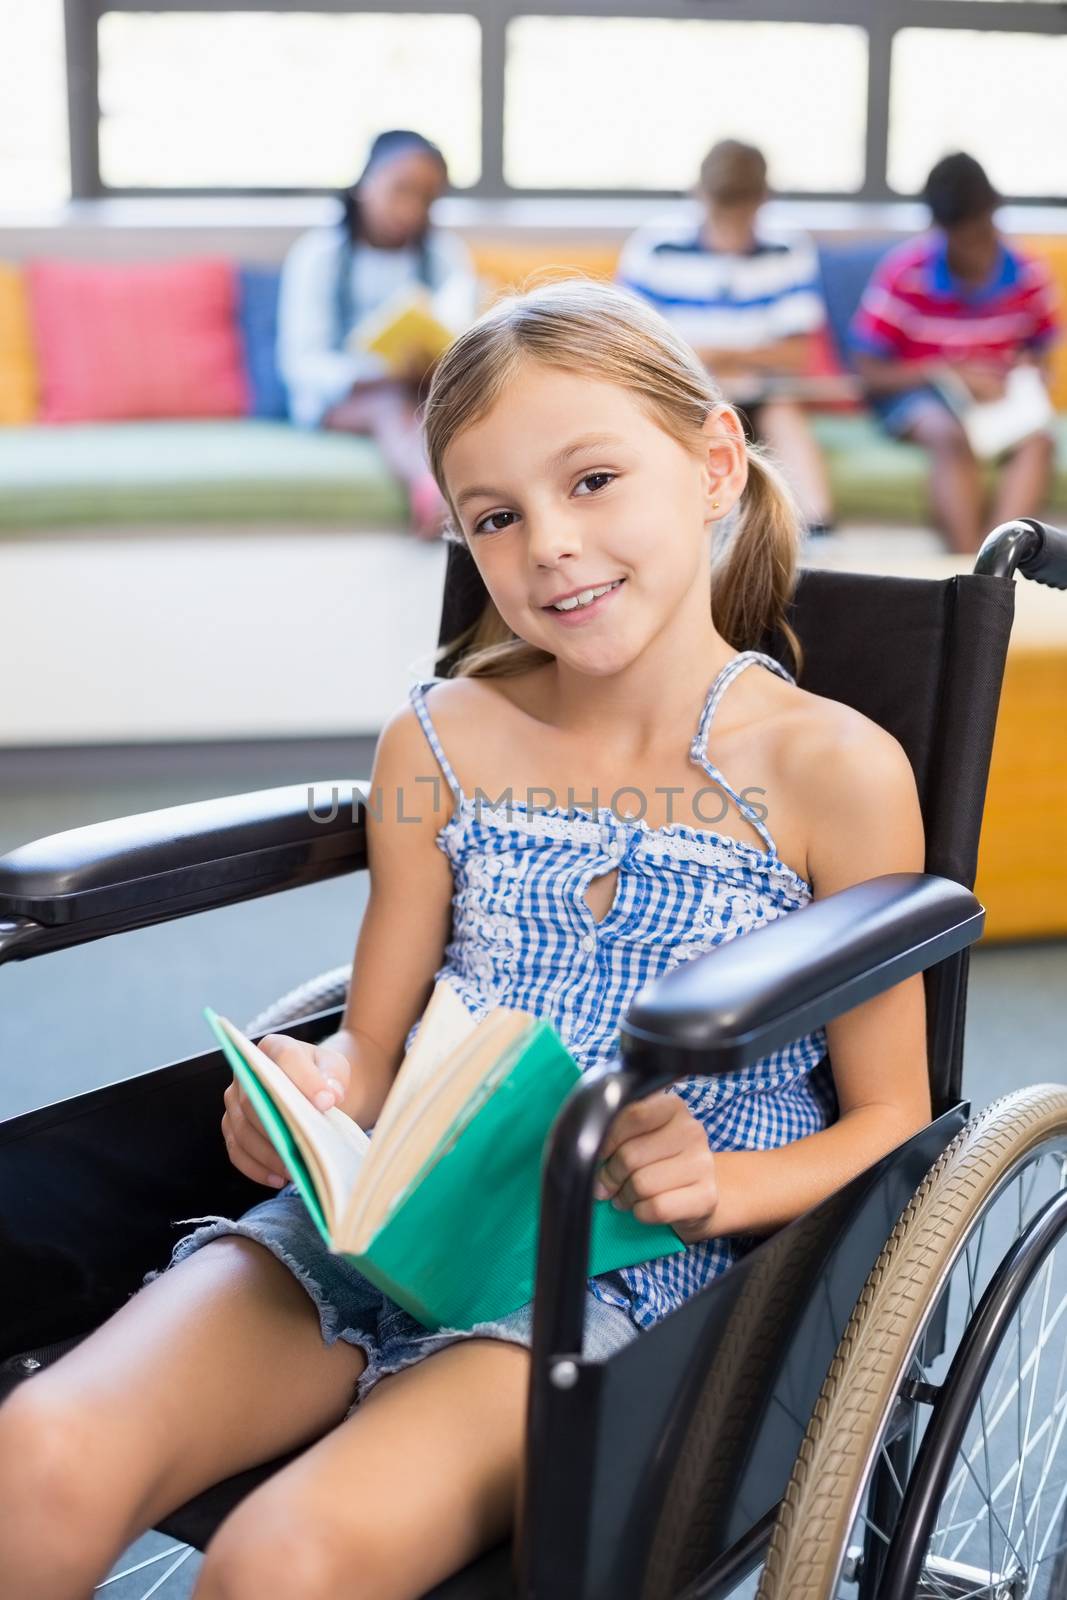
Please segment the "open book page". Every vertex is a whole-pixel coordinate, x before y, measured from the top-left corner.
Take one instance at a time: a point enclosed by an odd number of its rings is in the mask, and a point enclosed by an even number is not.
[[[431,1081],[439,1066],[478,1026],[476,1019],[446,980],[439,980],[423,1013],[416,1035],[395,1076],[373,1130],[373,1143],[378,1147],[399,1115],[416,1095]]]
[[[974,454],[984,458],[991,458],[1010,448],[1028,436],[1048,426],[1054,415],[1050,397],[1040,372],[1035,367],[1017,366],[1008,373],[1003,394],[999,399],[975,403],[962,419]]]
[[[276,1064],[225,1017],[216,1019],[249,1077],[241,1079],[275,1146],[279,1147],[269,1120],[253,1091],[256,1085],[286,1126],[306,1166],[331,1237],[353,1188],[358,1184],[371,1141],[352,1119],[335,1107],[327,1113],[320,1111]],[[231,1056],[235,1072],[241,1072]],[[285,1160],[286,1151],[278,1149]]]
[[[1051,400],[1040,371],[1033,367],[1020,364],[1006,374],[1003,394],[998,399],[983,401],[974,399],[962,378],[950,370],[938,376],[931,382],[960,420],[974,454],[983,459],[993,458],[1031,434],[1047,427],[1054,415]]]
[[[425,1091],[411,1101],[393,1125],[388,1140],[380,1144],[376,1133],[360,1187],[336,1232],[342,1248],[362,1254],[381,1225],[472,1102],[477,1104],[480,1085],[491,1076],[510,1045],[537,1020],[530,1014],[501,1007],[494,1009],[440,1067]]]

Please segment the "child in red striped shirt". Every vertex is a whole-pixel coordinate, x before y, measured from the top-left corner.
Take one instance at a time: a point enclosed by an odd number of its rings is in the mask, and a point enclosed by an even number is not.
[[[923,196],[931,211],[934,229],[891,250],[876,267],[851,325],[850,340],[875,413],[889,434],[924,445],[932,454],[931,488],[935,517],[953,551],[968,553],[978,549],[984,529],[1011,517],[1040,514],[1049,490],[1055,442],[1047,430],[1034,431],[1012,448],[1004,461],[992,512],[985,513],[981,472],[960,422],[933,383],[949,367],[978,401],[1000,397],[1008,371],[1022,362],[1042,368],[1057,337],[1056,294],[1049,270],[1042,262],[1010,247],[998,232],[993,215],[1001,199],[977,160],[962,153],[944,157],[929,173]]]

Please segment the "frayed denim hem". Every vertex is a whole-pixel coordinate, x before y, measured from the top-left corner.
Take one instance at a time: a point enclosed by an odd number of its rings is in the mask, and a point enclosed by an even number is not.
[[[177,1241],[173,1248],[170,1260],[165,1268],[151,1270],[142,1281],[146,1285],[214,1239],[229,1236],[245,1237],[263,1246],[292,1273],[314,1304],[319,1317],[320,1329],[324,1344],[331,1345],[339,1338],[360,1345],[370,1361],[370,1353],[362,1339],[353,1329],[342,1329],[338,1326],[340,1319],[338,1308],[331,1303],[322,1286],[291,1252],[277,1239],[255,1224],[218,1216],[175,1219],[179,1222],[198,1222],[206,1224]]]
[[[491,1339],[530,1348],[532,1341],[533,1304],[528,1304],[500,1319],[478,1323],[469,1328],[426,1329],[342,1257],[328,1251],[297,1193],[285,1190],[236,1219],[216,1215],[175,1219],[177,1223],[201,1224],[174,1244],[168,1266],[148,1272],[143,1279],[145,1286],[213,1240],[228,1236],[245,1237],[264,1246],[296,1279],[316,1308],[323,1343],[328,1346],[340,1339],[362,1351],[366,1364],[356,1381],[347,1419],[381,1378],[388,1377],[463,1339]],[[587,1354],[601,1360],[639,1332],[623,1309],[602,1302],[589,1292],[586,1319]]]

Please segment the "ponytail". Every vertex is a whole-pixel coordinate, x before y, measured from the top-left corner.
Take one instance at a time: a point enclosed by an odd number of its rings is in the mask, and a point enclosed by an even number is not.
[[[798,637],[788,621],[788,607],[795,588],[801,522],[798,508],[783,476],[758,446],[748,445],[748,480],[740,503],[737,522],[714,560],[712,582],[712,620],[721,636],[738,651],[762,647],[775,631],[784,638],[793,660],[793,675],[799,678],[804,656]]]
[[[349,245],[355,245],[360,239],[362,231],[359,198],[359,187],[358,182],[340,192],[339,197],[343,212],[342,227]]]

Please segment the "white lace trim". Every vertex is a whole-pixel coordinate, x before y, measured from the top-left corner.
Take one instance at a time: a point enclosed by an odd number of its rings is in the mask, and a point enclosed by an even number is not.
[[[644,819],[622,819],[608,807],[597,808],[599,820],[575,807],[572,814],[559,806],[531,812],[520,802],[492,804],[461,794],[455,812],[437,836],[448,844],[466,835],[471,825],[479,823],[496,832],[514,831],[526,836],[564,840],[605,848],[612,840],[627,845],[633,833],[641,835],[638,853],[656,861],[666,858],[712,866],[727,856],[739,857],[750,870],[797,885],[804,901],[812,898],[812,886],[774,852],[765,852],[730,835],[671,822],[653,830]]]

